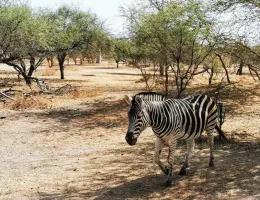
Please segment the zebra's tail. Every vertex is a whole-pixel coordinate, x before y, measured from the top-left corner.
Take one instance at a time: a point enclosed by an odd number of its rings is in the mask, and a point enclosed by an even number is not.
[[[223,131],[222,131],[218,125],[216,125],[215,129],[216,129],[221,138],[222,138],[226,141],[228,141],[228,140]]]

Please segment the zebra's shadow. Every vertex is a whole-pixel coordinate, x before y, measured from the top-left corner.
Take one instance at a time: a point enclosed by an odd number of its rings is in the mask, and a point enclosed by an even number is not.
[[[106,199],[124,199],[135,198],[148,199],[151,194],[155,195],[162,196],[168,192],[170,188],[165,185],[167,176],[165,176],[161,174],[155,174],[153,175],[147,175],[143,177],[130,181],[124,183],[118,186],[114,187],[109,187],[109,186],[96,191],[91,195],[93,199],[97,200],[101,200]],[[177,175],[173,175],[173,182],[172,187],[174,187],[174,184],[178,182],[181,177],[181,176]]]

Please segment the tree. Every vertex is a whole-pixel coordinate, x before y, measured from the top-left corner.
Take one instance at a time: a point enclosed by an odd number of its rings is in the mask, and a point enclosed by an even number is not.
[[[126,62],[129,58],[131,54],[130,51],[130,45],[126,38],[116,38],[114,41],[113,57],[115,61],[117,64],[117,68],[119,68],[119,62],[121,61]]]
[[[87,12],[79,11],[76,9],[70,8],[65,6],[60,8],[54,12],[49,13],[45,14],[45,18],[46,17],[51,28],[52,37],[50,38],[50,42],[53,50],[51,51],[56,52],[61,74],[61,79],[64,79],[64,62],[66,57],[70,52],[74,51],[78,51],[81,49],[90,49],[96,40],[100,30],[99,24],[98,20],[95,15]]]
[[[168,71],[171,69],[173,73],[175,86],[177,90],[177,97],[180,97],[181,94],[186,88],[193,76],[205,71],[206,70],[199,67],[205,59],[214,49],[210,33],[212,25],[206,18],[205,11],[201,8],[200,4],[193,1],[183,2],[178,2],[170,1],[158,7],[156,7],[149,12],[140,12],[137,19],[132,19],[132,12],[128,16],[130,24],[131,35],[142,56],[142,59],[150,59],[156,55],[161,66],[164,66],[165,78],[165,92],[168,93],[169,76]],[[153,7],[155,1],[150,1],[150,8]]]
[[[48,42],[49,34],[46,22],[43,18],[34,15],[30,8],[26,5],[20,2],[14,3],[10,1],[1,1],[0,8],[0,62],[1,62],[13,67],[17,71],[20,76],[21,74],[27,84],[30,84],[32,79],[37,81],[38,79],[32,76],[34,71],[42,62],[46,55],[46,49],[48,49]],[[29,59],[29,71],[27,65],[27,59]]]
[[[259,32],[260,24],[259,22],[260,18],[260,5],[259,1],[251,0],[233,0],[229,1],[225,0],[216,0],[214,6],[213,4],[214,15],[216,15],[215,20],[219,26],[223,26],[223,24],[227,24],[226,25],[225,29],[219,30],[223,34],[226,39],[222,41],[221,48],[217,49],[222,49],[218,53],[219,57],[228,56],[232,63],[232,65],[238,65],[239,67],[237,71],[237,75],[243,75],[243,67],[248,67],[249,71],[254,79],[256,75],[259,80],[260,62],[260,54],[259,50],[260,42]],[[226,14],[231,16],[226,20],[218,21],[217,17],[221,19],[221,15],[225,15]]]
[[[92,41],[91,45],[86,47],[82,49],[82,52],[86,55],[91,55],[95,57],[96,59],[97,57],[99,58],[97,61],[101,62],[102,60],[103,57],[106,57],[111,58],[111,54],[113,46],[113,41],[110,34],[103,26],[103,24],[101,24],[97,30],[96,30],[94,35],[93,33]],[[102,59],[101,57],[102,55]],[[101,60],[99,60],[100,58]]]
[[[237,71],[237,75],[242,75],[243,69],[244,67],[248,67],[249,70],[253,78],[254,78],[255,75],[260,81],[259,71],[260,69],[260,53],[259,48],[255,47],[249,46],[242,41],[236,41],[233,43],[231,43],[227,46],[226,47],[224,53],[229,56],[232,65],[239,65],[239,67]]]

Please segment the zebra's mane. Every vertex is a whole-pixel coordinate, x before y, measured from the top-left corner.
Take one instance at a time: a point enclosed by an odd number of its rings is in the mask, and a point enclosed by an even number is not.
[[[159,93],[153,92],[141,92],[137,94],[133,97],[132,104],[133,106],[136,101],[135,99],[137,95],[138,96],[143,100],[146,101],[162,101],[166,100],[166,99],[165,95]]]

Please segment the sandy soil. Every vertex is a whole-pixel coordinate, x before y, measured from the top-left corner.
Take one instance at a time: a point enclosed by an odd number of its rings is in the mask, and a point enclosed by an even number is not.
[[[139,81],[141,77],[138,70],[125,67],[118,69],[106,66],[79,66],[66,69],[66,81],[61,82],[58,78],[58,71],[54,76],[45,77],[52,86],[70,84],[80,85],[88,89],[103,91],[98,96],[75,100],[61,97],[51,97],[56,104],[52,109],[38,110],[33,109],[18,111],[3,109],[0,113],[0,199],[101,199],[233,199],[260,199],[260,85],[249,78],[235,78],[237,82],[225,88],[221,97],[227,112],[227,117],[223,129],[231,141],[227,143],[220,141],[216,136],[215,145],[215,169],[208,168],[209,152],[204,136],[198,141],[191,165],[186,176],[179,176],[178,172],[183,161],[185,152],[185,144],[180,143],[176,152],[176,160],[174,168],[173,186],[169,188],[164,186],[166,178],[153,161],[154,137],[150,129],[142,133],[136,146],[132,147],[128,146],[124,139],[127,127],[127,106],[123,99],[125,94],[134,94],[144,89],[144,84]],[[210,89],[194,83],[191,91],[204,91]],[[12,76],[2,72],[0,82]],[[167,154],[166,149],[163,153],[164,161]]]

